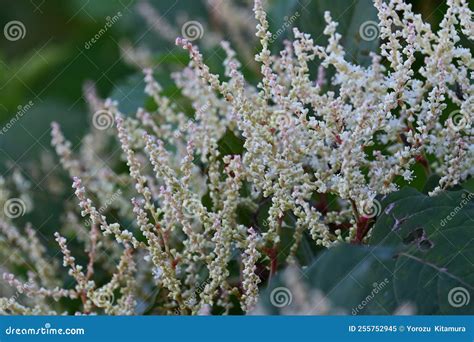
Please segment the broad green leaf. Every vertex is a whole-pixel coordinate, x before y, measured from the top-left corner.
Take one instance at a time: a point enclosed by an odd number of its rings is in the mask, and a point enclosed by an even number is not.
[[[411,238],[410,233],[415,234],[416,229],[422,229],[425,234],[429,237],[436,232],[442,232],[446,229],[464,225],[470,225],[474,228],[474,203],[472,200],[474,195],[466,191],[446,191],[436,196],[430,197],[415,190],[408,187],[385,197],[382,202],[382,209],[375,226],[372,231],[372,235],[370,241],[370,245],[399,245],[404,243],[403,241]]]
[[[409,303],[416,307],[416,314],[474,314],[474,308],[474,260],[474,194],[464,191],[446,191],[434,197],[430,197],[412,188],[405,188],[383,198],[381,212],[372,231],[369,246],[357,246],[345,244],[329,249],[322,253],[310,267],[302,269],[299,281],[305,282],[309,289],[319,289],[334,307],[341,309],[350,314],[390,314],[404,304]],[[271,313],[281,313],[281,309],[271,303],[270,298],[272,292],[276,287],[288,286],[284,276],[280,276],[271,282],[269,289],[261,295],[261,304]]]
[[[373,230],[371,244],[388,245],[403,249],[398,255],[395,270],[395,291],[398,302],[408,301],[416,304],[419,312],[426,314],[464,314],[474,312],[474,306],[472,301],[467,301],[463,306],[449,305],[448,299],[454,300],[451,290],[458,287],[470,296],[474,289],[474,205],[472,201],[474,194],[463,191],[446,191],[435,197],[430,197],[412,190],[405,189],[395,194],[387,197],[383,203],[383,210]]]
[[[301,270],[298,281],[304,283],[306,287],[310,289],[309,294],[314,295],[313,289],[321,290],[333,308],[348,314],[390,314],[396,309],[396,303],[393,291],[393,278],[390,270],[394,268],[395,262],[393,258],[394,250],[389,248],[373,248],[365,246],[357,246],[344,244],[326,251],[309,267]],[[280,308],[272,304],[271,297],[277,287],[287,287],[293,296],[298,296],[285,280],[285,275],[280,274],[262,294],[260,299],[262,304],[270,314],[281,314],[285,307]],[[309,312],[298,312],[302,314],[313,314],[318,311],[323,303],[316,302]],[[289,306],[296,305],[293,301]]]

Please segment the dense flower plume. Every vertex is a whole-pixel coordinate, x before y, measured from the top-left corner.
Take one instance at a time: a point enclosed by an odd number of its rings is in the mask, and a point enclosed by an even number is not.
[[[34,267],[25,280],[6,272],[3,278],[18,292],[10,298],[0,298],[0,312],[22,314],[98,313],[115,314],[157,313],[162,314],[227,314],[240,310],[246,313],[255,311],[260,286],[282,266],[275,257],[283,249],[289,250],[287,264],[298,264],[296,255],[306,230],[317,245],[329,248],[340,243],[365,243],[380,209],[377,198],[397,190],[400,181],[412,182],[415,163],[442,177],[432,196],[465,180],[474,170],[472,114],[474,109],[474,60],[469,49],[459,45],[461,35],[474,40],[472,14],[465,0],[447,0],[448,9],[437,33],[402,0],[373,1],[379,15],[380,53],[372,52],[370,67],[355,65],[346,58],[336,22],[325,12],[327,46],[317,46],[310,35],[293,28],[294,41],[286,43],[278,56],[270,52],[271,32],[261,0],[255,0],[254,11],[261,48],[255,58],[262,76],[257,86],[247,82],[241,71],[241,65],[229,43],[223,42],[225,75],[213,74],[196,45],[180,37],[175,42],[189,52],[190,64],[183,70],[172,75],[176,84],[192,106],[192,116],[164,94],[151,69],[144,69],[145,91],[158,107],[153,113],[139,107],[134,117],[121,112],[114,100],[100,100],[89,85],[86,96],[93,112],[113,122],[115,128],[104,130],[96,126],[84,140],[80,151],[76,154],[56,123],[52,124],[52,142],[63,167],[71,176],[79,210],[66,212],[64,231],[73,231],[85,245],[85,256],[76,260],[62,231],[55,234],[66,267],[75,284],[72,288],[62,276],[58,265],[50,262],[32,227],[28,226],[24,236],[9,217],[1,214],[0,232]],[[128,173],[104,167],[97,157],[111,138],[111,132],[116,135]],[[225,154],[219,147],[228,133],[244,140],[242,154]],[[244,224],[239,218],[240,209],[260,214],[264,211],[265,223]],[[282,228],[289,225],[293,228],[292,246],[281,246]],[[1,204],[11,198],[2,181]],[[67,301],[76,302],[77,312],[70,312]],[[415,71],[414,63],[423,60],[423,67]],[[447,114],[448,104],[458,109]],[[20,305],[19,295],[27,297]]]

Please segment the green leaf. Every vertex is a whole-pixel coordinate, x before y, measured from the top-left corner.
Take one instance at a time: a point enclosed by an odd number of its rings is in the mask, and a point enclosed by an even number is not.
[[[410,239],[409,235],[417,229],[422,229],[428,237],[438,232],[442,233],[445,230],[464,225],[469,225],[474,228],[474,203],[471,201],[474,195],[464,190],[460,191],[445,191],[437,196],[431,197],[418,192],[412,188],[407,187],[399,191],[389,195],[382,201],[382,209],[375,226],[372,231],[372,235],[370,241],[370,245],[402,245],[404,239]]]
[[[395,266],[394,250],[389,248],[375,248],[343,244],[337,247],[326,250],[309,268],[301,270],[298,281],[305,283],[307,288],[320,290],[330,302],[333,308],[341,309],[348,314],[389,314],[393,312],[396,306],[395,297],[393,291],[391,269]],[[271,303],[272,291],[279,287],[288,287],[285,276],[279,275],[261,295],[261,303],[270,314],[277,314],[282,313],[281,309]],[[318,305],[325,305],[316,303],[313,314],[319,309]],[[295,292],[290,286],[289,291]],[[292,296],[297,295],[292,292]],[[290,306],[296,304],[292,302]]]
[[[218,141],[218,148],[221,155],[230,155],[237,154],[239,155],[243,153],[244,148],[243,146],[244,142],[241,138],[236,136],[232,131],[228,130],[227,130],[223,137]]]
[[[470,192],[474,192],[474,178],[471,178],[465,182],[461,185],[462,187]]]
[[[408,187],[384,197],[381,204],[382,210],[372,230],[369,246],[357,246],[345,244],[326,250],[309,268],[301,270],[301,281],[305,282],[309,288],[321,290],[333,306],[353,314],[390,314],[404,304],[409,303],[416,307],[416,314],[474,314],[474,302],[471,298],[474,294],[474,201],[474,194],[466,191],[446,191],[433,198]],[[280,309],[271,305],[269,298],[273,289],[280,286],[287,286],[284,276],[280,276],[271,283],[268,291],[262,294],[261,304],[271,313],[280,313]]]
[[[438,175],[434,174],[427,179],[422,191],[425,194],[427,194],[435,189],[439,184],[440,177]]]
[[[464,191],[443,192],[439,196],[431,197],[406,189],[392,196],[388,196],[383,203],[383,210],[373,230],[371,243],[402,247],[403,251],[398,255],[396,266],[394,270],[395,278],[395,291],[398,302],[408,301],[416,303],[419,312],[426,314],[464,314],[474,312],[474,303],[470,302],[458,308],[454,305],[449,305],[450,290],[459,286],[469,293],[474,293],[474,205],[472,201],[474,194]]]

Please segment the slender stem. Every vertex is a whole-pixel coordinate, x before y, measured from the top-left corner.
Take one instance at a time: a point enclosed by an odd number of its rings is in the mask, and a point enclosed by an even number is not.
[[[356,204],[354,200],[352,199],[348,200],[350,201],[352,209],[353,212],[357,222],[361,221],[360,220],[360,215]]]
[[[350,201],[354,215],[356,219],[356,227],[357,225],[356,233],[352,241],[352,243],[357,244],[361,244],[364,238],[368,232],[369,230],[370,224],[369,226],[370,220],[368,218],[361,216],[357,208],[357,206],[354,200],[350,199]]]
[[[97,224],[92,224],[90,236],[90,245],[91,243],[89,254],[88,252],[89,261],[87,266],[87,270],[86,279],[90,280],[94,272],[94,266],[93,266],[95,261],[96,251],[98,236],[98,229],[96,225]]]
[[[278,243],[275,243],[272,248],[267,249],[267,255],[269,256],[270,260],[270,271],[268,285],[271,281],[273,277],[276,273],[278,268]],[[276,232],[278,236],[280,235],[282,223],[283,223],[283,217],[282,217],[278,219],[277,230]]]

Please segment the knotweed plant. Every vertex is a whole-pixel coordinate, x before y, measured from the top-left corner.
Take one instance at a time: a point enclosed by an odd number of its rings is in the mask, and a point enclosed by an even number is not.
[[[63,227],[55,236],[68,276],[62,276],[59,264],[50,262],[31,225],[21,230],[10,216],[1,217],[0,230],[5,240],[22,256],[4,265],[14,271],[23,258],[32,266],[26,275],[5,272],[4,279],[17,292],[0,300],[0,311],[9,314],[213,314],[250,313],[255,309],[261,287],[283,266],[279,257],[286,250],[288,264],[300,264],[296,256],[307,233],[315,245],[326,248],[345,243],[365,244],[379,209],[377,198],[397,190],[401,179],[410,184],[416,164],[441,176],[432,196],[463,181],[473,173],[473,131],[474,87],[472,83],[474,60],[469,49],[460,45],[461,37],[474,40],[472,14],[466,0],[447,0],[448,8],[437,33],[402,0],[373,1],[379,15],[380,53],[371,53],[371,64],[367,67],[356,65],[346,58],[336,22],[325,12],[327,46],[316,45],[311,36],[293,28],[294,40],[285,42],[283,50],[277,55],[271,54],[269,43],[273,40],[262,1],[255,0],[256,35],[261,46],[254,59],[260,68],[261,79],[256,86],[246,81],[235,52],[225,40],[221,45],[226,54],[224,75],[214,74],[204,62],[198,47],[183,37],[175,42],[189,53],[190,63],[185,69],[171,76],[193,109],[191,113],[178,102],[165,96],[151,69],[144,70],[145,91],[153,100],[157,110],[137,109],[136,114],[122,113],[114,100],[99,100],[90,84],[85,91],[93,114],[94,128],[84,139],[80,151],[74,151],[56,123],[52,123],[52,143],[63,167],[71,177],[76,209],[68,205]],[[105,168],[99,157],[114,138],[121,148],[121,162],[127,165],[126,171],[115,164]],[[230,133],[243,141],[243,153],[225,153],[220,147]],[[67,235],[75,236],[85,245],[85,255],[76,256],[70,251]],[[291,245],[282,244],[282,229],[290,227],[292,232]],[[243,211],[252,213],[255,218],[248,223],[240,218]],[[11,197],[2,181],[1,202]],[[447,105],[455,106],[457,111],[446,113]],[[422,61],[422,67],[415,71],[416,61]],[[26,199],[28,189],[19,189]]]

